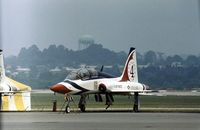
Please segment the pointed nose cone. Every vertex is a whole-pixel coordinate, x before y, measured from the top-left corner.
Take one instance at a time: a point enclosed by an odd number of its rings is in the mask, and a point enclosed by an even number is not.
[[[51,89],[51,90],[55,92],[64,94],[67,93],[71,92],[72,91],[65,86],[61,84],[57,84],[49,88]]]

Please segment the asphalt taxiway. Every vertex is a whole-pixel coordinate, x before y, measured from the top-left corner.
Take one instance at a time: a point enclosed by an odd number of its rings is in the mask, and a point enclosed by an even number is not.
[[[164,130],[200,130],[200,113],[146,113],[118,112],[103,112],[97,113],[99,112],[91,113],[92,112],[86,113],[73,113],[67,114],[56,112],[55,113],[51,112],[4,112],[0,113],[1,119],[1,130],[67,130],[124,130]]]

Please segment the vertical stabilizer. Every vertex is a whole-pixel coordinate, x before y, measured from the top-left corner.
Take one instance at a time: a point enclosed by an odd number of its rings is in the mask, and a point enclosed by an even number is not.
[[[5,76],[5,71],[4,64],[3,53],[3,52],[0,48],[0,81],[2,81],[2,80]]]
[[[119,81],[125,81],[138,82],[138,76],[137,67],[136,52],[135,48],[131,47],[129,53],[126,63],[124,67],[124,69],[121,76],[121,80]]]

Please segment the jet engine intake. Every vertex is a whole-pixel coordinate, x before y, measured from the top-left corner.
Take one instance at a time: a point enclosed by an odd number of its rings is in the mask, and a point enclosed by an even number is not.
[[[99,85],[99,91],[104,92],[106,92],[107,88],[106,90],[106,85],[102,83]]]

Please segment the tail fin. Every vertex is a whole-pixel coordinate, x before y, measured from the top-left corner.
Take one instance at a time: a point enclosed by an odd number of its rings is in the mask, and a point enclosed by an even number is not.
[[[4,63],[3,56],[3,52],[0,48],[0,81],[1,81],[3,77],[4,79],[5,75]]]
[[[126,63],[124,67],[124,69],[121,76],[121,80],[119,81],[125,81],[138,82],[138,76],[137,67],[136,52],[135,48],[131,47],[129,53]]]

